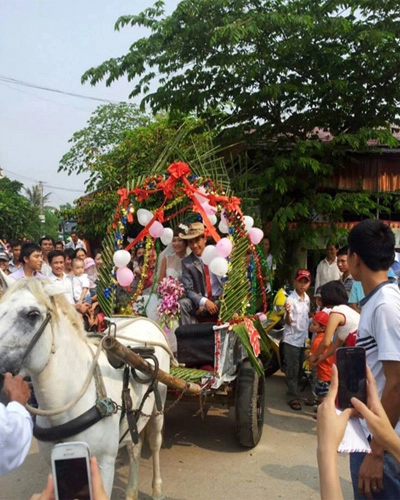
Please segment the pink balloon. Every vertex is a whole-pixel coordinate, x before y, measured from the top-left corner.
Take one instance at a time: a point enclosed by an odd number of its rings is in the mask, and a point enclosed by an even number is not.
[[[117,268],[116,277],[117,275],[117,280],[120,285],[125,287],[129,286],[132,282],[134,278],[133,272],[128,268],[126,267],[122,267],[118,269]]]
[[[212,215],[216,213],[217,213],[217,208],[210,205],[209,205],[208,201],[201,203],[201,205],[204,211],[207,215]]]
[[[160,222],[156,221],[155,220],[151,226],[150,225],[149,231],[150,235],[154,238],[158,238],[162,236],[164,231],[164,228]]]
[[[218,256],[225,258],[229,256],[231,254],[232,250],[232,242],[227,238],[221,238],[216,245],[216,248]]]
[[[262,230],[258,228],[254,227],[252,227],[248,232],[249,237],[252,244],[256,244],[260,243],[260,242],[264,236],[264,234]]]

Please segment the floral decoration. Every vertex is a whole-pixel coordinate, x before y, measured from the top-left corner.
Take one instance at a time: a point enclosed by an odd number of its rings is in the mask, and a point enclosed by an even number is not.
[[[181,281],[173,277],[167,276],[161,280],[157,288],[157,293],[161,300],[160,304],[158,305],[157,310],[162,325],[164,326],[170,327],[173,321],[178,319],[180,308],[179,300],[184,296],[185,290]]]

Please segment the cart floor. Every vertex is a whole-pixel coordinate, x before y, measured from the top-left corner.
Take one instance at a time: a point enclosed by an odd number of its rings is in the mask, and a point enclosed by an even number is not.
[[[199,382],[205,377],[212,376],[213,372],[208,371],[199,369],[182,367],[171,367],[170,374],[187,382],[192,382],[194,383]]]

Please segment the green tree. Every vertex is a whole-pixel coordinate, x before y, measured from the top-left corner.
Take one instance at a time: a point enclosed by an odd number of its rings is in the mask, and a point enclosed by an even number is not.
[[[24,188],[25,194],[28,200],[32,207],[39,208],[39,210],[42,206],[44,207],[49,201],[49,199],[52,193],[46,193],[48,194],[42,196],[42,194],[41,189],[39,185],[35,185],[31,187],[33,188]]]
[[[280,134],[304,137],[317,126],[329,129],[333,134],[355,132],[366,127],[387,126],[398,113],[400,58],[398,49],[400,30],[400,4],[395,0],[376,2],[372,0],[331,0],[327,1],[287,0],[182,0],[171,15],[165,15],[164,2],[159,1],[139,14],[122,16],[116,22],[117,31],[126,26],[147,27],[151,34],[133,43],[126,55],[111,59],[84,73],[82,80],[95,84],[104,79],[108,86],[123,76],[136,83],[129,97],[145,94],[142,104],[149,104],[154,112],[165,110],[186,114],[191,112],[229,119],[230,124],[259,132],[263,137]],[[158,80],[159,84],[155,92],[150,92],[150,84]]]
[[[26,237],[36,239],[37,235],[37,229],[41,227],[37,211],[31,206],[29,202],[21,193],[23,185],[17,181],[12,181],[6,177],[0,178],[0,218],[1,238],[8,240],[16,238]]]
[[[154,113],[164,109],[173,117],[194,112],[211,127],[224,124],[226,128],[220,138],[223,144],[242,141],[247,154],[232,154],[230,165],[233,179],[240,172],[239,184],[246,185],[254,198],[260,197],[262,218],[269,222],[275,240],[288,250],[285,259],[295,254],[298,246],[316,244],[317,233],[310,224],[319,216],[328,221],[326,231],[333,239],[341,236],[334,222],[342,220],[350,212],[359,216],[370,216],[378,206],[377,193],[337,193],[329,186],[332,175],[344,168],[347,151],[367,151],[370,138],[391,146],[397,145],[391,134],[390,125],[398,121],[400,97],[399,75],[400,5],[398,1],[346,0],[313,1],[304,0],[182,0],[172,15],[166,15],[162,0],[135,16],[127,15],[117,19],[116,30],[127,26],[148,28],[149,35],[133,43],[127,54],[107,61],[85,73],[81,79],[94,85],[103,79],[108,86],[121,77],[136,82],[130,96],[144,95],[142,106],[149,105]],[[331,143],[321,143],[315,129],[329,130],[335,138]],[[395,199],[390,195],[379,198],[380,209],[388,211]],[[150,92],[151,85],[158,81],[158,88]]]
[[[209,137],[211,133],[206,130],[200,120],[190,118],[172,121],[164,113],[151,118],[133,105],[120,104],[101,106],[96,110],[85,128],[75,133],[70,141],[72,145],[71,149],[61,160],[59,169],[70,174],[84,171],[89,173],[88,188],[91,192],[77,200],[74,210],[61,210],[61,215],[65,218],[75,218],[78,222],[79,230],[86,238],[97,240],[104,238],[108,223],[112,219],[118,200],[117,190],[133,179],[155,171],[159,166],[165,170],[171,162],[178,160],[185,161],[191,164],[203,162],[206,156],[212,155],[214,151],[210,147]]]

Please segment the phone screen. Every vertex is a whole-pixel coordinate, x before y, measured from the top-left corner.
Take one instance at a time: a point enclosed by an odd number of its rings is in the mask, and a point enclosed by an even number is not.
[[[366,360],[364,348],[358,347],[349,347],[347,348],[339,348],[336,352],[336,361],[339,378],[339,386],[337,398],[337,408],[342,409],[352,407],[351,398],[355,397],[366,404]]]
[[[89,488],[87,462],[83,456],[82,458],[58,459],[54,462],[58,495],[59,500],[90,500],[90,493]]]

